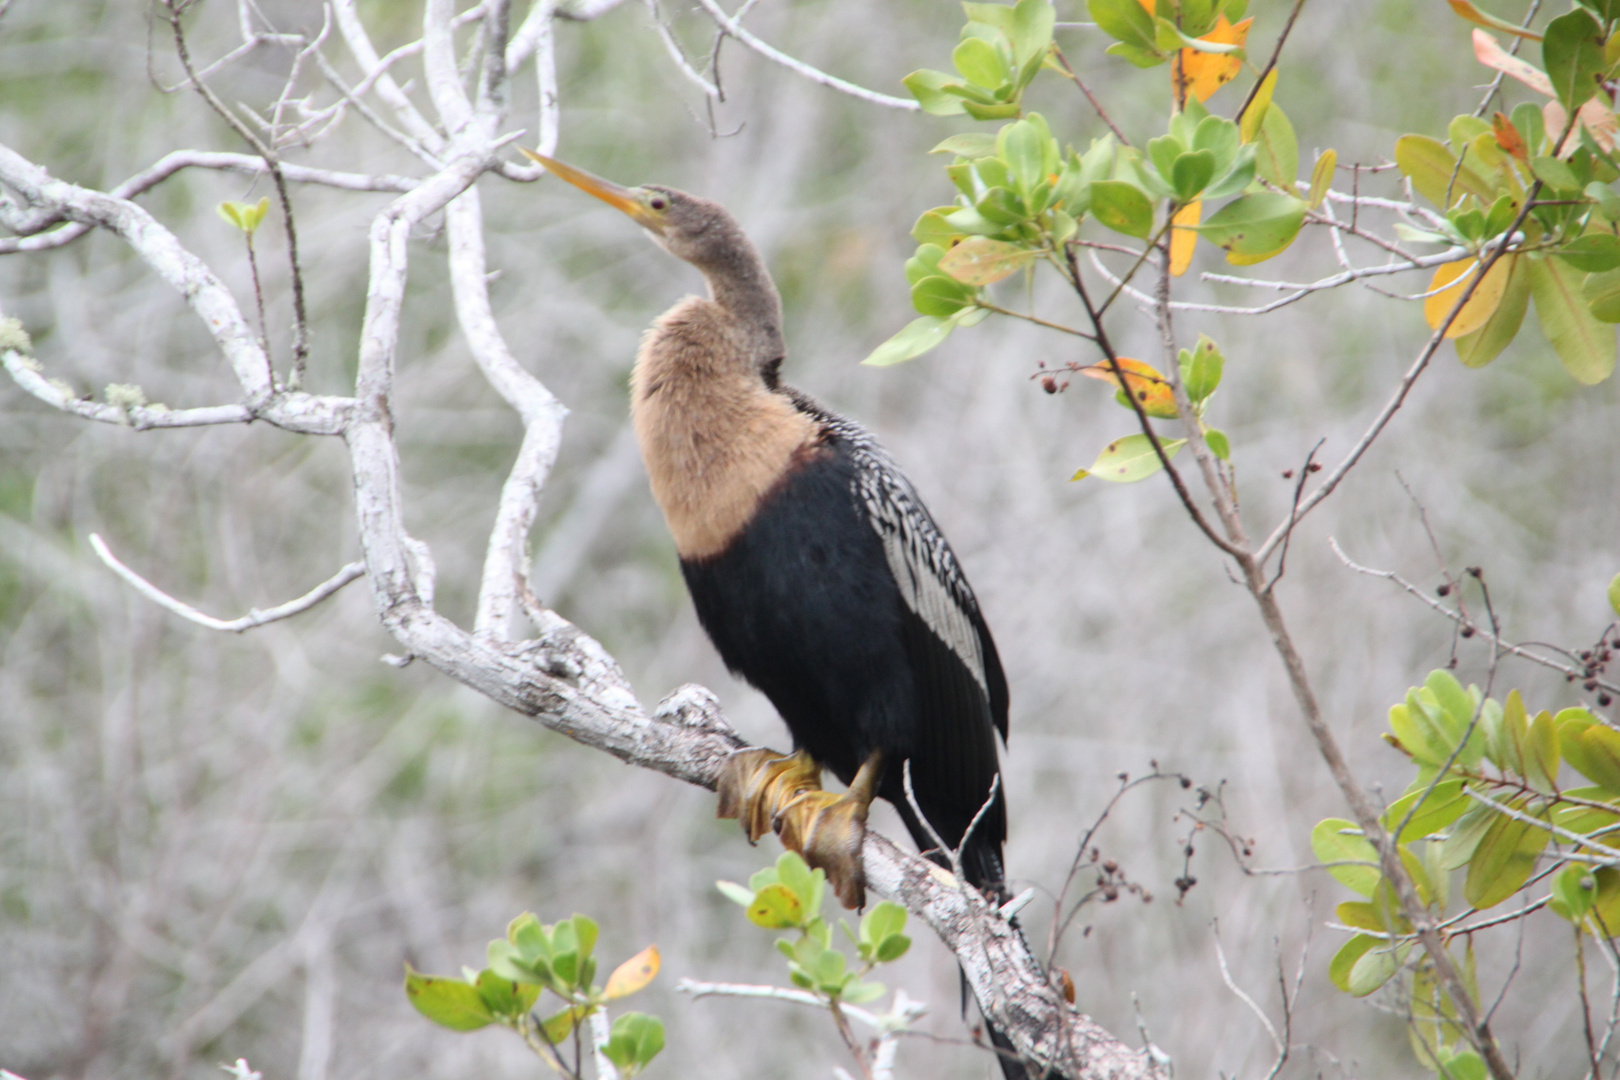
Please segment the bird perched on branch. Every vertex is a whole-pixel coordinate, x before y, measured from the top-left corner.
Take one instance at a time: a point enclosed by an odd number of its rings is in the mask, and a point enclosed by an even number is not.
[[[769,750],[746,751],[731,760],[720,785],[722,816],[740,816],[751,841],[773,827],[814,866],[824,867],[842,903],[854,909],[865,900],[860,855],[869,803],[877,795],[894,804],[919,847],[944,866],[955,851],[967,880],[994,900],[1003,897],[1004,798],[1000,788],[996,732],[1007,735],[1008,692],[997,651],[974,594],[946,540],[905,476],[866,430],[777,381],[785,352],[780,297],[757,251],[731,216],[714,202],[658,185],[624,188],[538,154],[528,154],[554,174],[626,213],[670,253],[698,268],[708,283],[709,297],[687,297],[659,317],[645,336],[631,377],[631,415],[652,487],[668,523],[699,619],[728,667],[765,693],[787,723],[797,752],[789,758]],[[842,796],[819,789],[823,766],[849,787]]]

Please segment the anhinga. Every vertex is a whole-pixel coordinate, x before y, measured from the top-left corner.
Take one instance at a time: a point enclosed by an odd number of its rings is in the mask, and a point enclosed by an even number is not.
[[[1008,693],[997,651],[971,588],[943,535],[903,473],[865,430],[777,381],[784,350],[780,297],[757,251],[731,216],[714,202],[658,185],[624,188],[531,152],[548,170],[631,216],[664,248],[702,272],[711,296],[685,298],[657,319],[644,338],[631,377],[631,415],[654,494],[666,517],[699,619],[728,667],[765,693],[787,724],[798,752],[789,759],[766,749],[737,755],[721,784],[721,815],[741,817],[751,840],[773,827],[814,866],[823,866],[845,906],[860,907],[864,894],[860,857],[868,806],[875,794],[894,804],[920,848],[944,864],[938,841],[957,849],[968,881],[994,899],[1003,896],[1002,852],[1006,828],[995,732],[1007,735]],[[819,790],[823,765],[849,787],[842,797]],[[937,841],[906,798],[902,780],[907,761],[915,800]]]

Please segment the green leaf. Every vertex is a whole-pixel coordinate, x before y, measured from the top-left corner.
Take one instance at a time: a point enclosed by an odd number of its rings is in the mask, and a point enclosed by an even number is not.
[[[1377,933],[1408,932],[1410,928],[1409,923],[1397,913],[1390,910],[1387,904],[1374,903],[1369,901],[1343,901],[1336,906],[1336,914],[1340,922],[1352,927]]]
[[[963,102],[963,109],[969,116],[979,120],[996,120],[1017,118],[1021,112],[1021,107],[1016,101],[1003,104],[982,104],[969,100]]]
[[[1256,171],[1259,176],[1271,184],[1290,193],[1294,192],[1299,168],[1299,154],[1297,140],[1293,127],[1281,107],[1273,103],[1267,111],[1256,141],[1257,150]]]
[[[1582,184],[1569,164],[1555,157],[1549,156],[1534,156],[1529,163],[1534,176],[1556,192],[1569,193],[1581,190]]]
[[[744,886],[740,886],[734,881],[717,881],[713,884],[727,900],[744,908],[753,903],[753,889]]]
[[[1311,209],[1318,209],[1325,199],[1334,178],[1336,166],[1336,150],[1330,148],[1319,154],[1313,167],[1310,190],[1307,202]]]
[[[941,275],[924,277],[912,287],[911,294],[914,308],[922,315],[945,317],[952,315],[972,301],[974,290],[958,281]]]
[[[1528,257],[1507,253],[1500,258],[1509,262],[1503,294],[1496,307],[1484,324],[1475,330],[1453,339],[1460,361],[1466,366],[1475,368],[1484,366],[1497,357],[1518,334],[1528,309],[1531,290]]]
[[[1464,894],[1469,903],[1479,910],[1487,909],[1513,896],[1533,873],[1538,857],[1552,836],[1548,830],[1517,818],[1496,814],[1469,861]],[[1520,799],[1507,804],[1513,809],[1529,813],[1525,800]]]
[[[1430,793],[1426,784],[1420,789],[1409,793],[1390,805],[1381,818],[1387,830],[1393,832],[1411,812],[1411,820],[1401,832],[1397,840],[1403,843],[1429,836],[1451,825],[1475,804],[1464,792],[1464,781],[1458,777],[1440,781]]]
[[[1582,296],[1594,318],[1605,323],[1620,323],[1620,269],[1590,274],[1581,285]]]
[[[1620,195],[1606,184],[1594,181],[1587,185],[1584,191],[1586,197],[1595,201],[1602,216],[1610,222],[1620,222]]]
[[[1204,432],[1205,440],[1211,451],[1219,458],[1224,461],[1230,461],[1230,448],[1228,436],[1221,430],[1213,428],[1206,428]]]
[[[942,141],[928,152],[933,153],[948,153],[968,159],[977,159],[993,155],[996,151],[996,137],[985,132],[955,134]]]
[[[998,49],[984,38],[970,37],[961,41],[953,51],[952,60],[958,72],[971,83],[993,90],[1007,84],[1011,78],[1011,73]]]
[[[1195,405],[1203,402],[1211,396],[1220,384],[1224,367],[1224,358],[1215,342],[1206,335],[1200,334],[1196,347],[1190,352],[1182,349],[1181,373],[1185,391]]]
[[[1288,246],[1297,235],[1304,221],[1305,203],[1294,196],[1267,192],[1240,197],[1222,208],[1200,225],[1194,226],[1205,238],[1227,250],[1230,256],[1248,257],[1274,254]]]
[[[1598,894],[1598,882],[1591,868],[1578,864],[1569,864],[1553,877],[1552,892],[1559,914],[1572,922],[1579,924],[1595,905]]]
[[[541,1033],[553,1045],[560,1044],[569,1037],[577,1023],[595,1011],[593,1007],[581,1006],[572,1006],[544,1019],[541,1023]]]
[[[1055,26],[1056,12],[1050,0],[1020,0],[1015,7],[1009,32],[1016,58],[1022,68],[1018,77],[1021,84],[1027,84],[1049,52],[1052,43]]]
[[[1188,150],[1181,140],[1171,135],[1165,135],[1150,140],[1147,147],[1147,156],[1155,171],[1167,182],[1171,179],[1176,158]]]
[[[1395,146],[1395,161],[1401,172],[1411,180],[1415,190],[1438,207],[1449,211],[1466,195],[1473,194],[1484,204],[1495,202],[1496,190],[1467,163],[1458,168],[1458,159],[1444,144],[1430,137],[1410,134],[1398,139]]]
[[[1190,202],[1199,195],[1214,177],[1216,162],[1214,153],[1205,149],[1181,154],[1174,161],[1170,181],[1179,202],[1185,203]]]
[[[842,1001],[848,1004],[857,1005],[863,1004],[876,1000],[886,992],[883,984],[879,982],[857,981],[844,988],[840,996]]]
[[[532,1009],[542,990],[541,986],[502,978],[487,969],[476,976],[475,986],[481,999],[493,1015],[514,1019],[525,1014]]]
[[[1368,951],[1382,943],[1380,939],[1359,934],[1354,936],[1339,949],[1331,962],[1329,971],[1330,981],[1343,992],[1350,993],[1349,975],[1355,966]]]
[[[1117,56],[1140,68],[1150,68],[1165,62],[1167,58],[1150,47],[1133,45],[1122,42],[1117,42],[1104,49],[1107,54]]]
[[[1027,197],[1046,177],[1047,143],[1051,141],[1050,136],[1043,136],[1039,127],[1027,119],[1006,126],[998,138],[998,152],[1006,163],[1010,176],[1020,193]]]
[[[897,934],[903,931],[907,920],[907,911],[903,906],[889,901],[881,901],[863,916],[860,923],[860,941],[868,943],[875,943],[892,934]]]
[[[661,1019],[646,1014],[631,1012],[616,1018],[612,1026],[609,1041],[603,1046],[603,1053],[627,1080],[644,1069],[665,1046],[665,1031]]]
[[[1579,382],[1590,386],[1603,381],[1613,372],[1616,359],[1616,331],[1596,318],[1581,292],[1582,274],[1558,259],[1538,259],[1530,262],[1530,284],[1537,314],[1543,330],[1567,372]]]
[[[1138,433],[1117,439],[1106,446],[1089,469],[1079,470],[1070,480],[1078,480],[1090,475],[1115,483],[1133,483],[1153,475],[1162,468],[1162,463],[1146,435]],[[1172,459],[1187,440],[1180,439],[1172,441],[1159,440],[1166,456]]]
[[[1610,581],[1607,591],[1607,598],[1613,611],[1620,617],[1620,574],[1618,574]]]
[[[943,207],[924,212],[913,227],[912,236],[919,244],[932,244],[946,249],[964,234],[964,230],[947,221],[946,215],[957,212],[958,207]]]
[[[924,69],[908,74],[902,82],[918,101],[923,111],[933,115],[956,115],[965,112],[962,98],[945,92],[944,87],[958,84],[948,73]]]
[[[1578,9],[1552,20],[1544,30],[1543,47],[1544,67],[1558,97],[1567,112],[1573,112],[1597,93],[1606,66],[1602,28],[1589,12]]]
[[[1436,861],[1441,870],[1450,871],[1466,865],[1472,857],[1484,835],[1499,816],[1491,807],[1477,802],[1458,820],[1447,839],[1442,845],[1442,851]]]
[[[747,910],[747,918],[755,924],[767,929],[786,929],[799,926],[804,918],[804,907],[799,897],[788,886],[779,883],[767,886],[757,892],[752,903]]]
[[[1559,734],[1552,714],[1544,709],[1530,722],[1524,756],[1529,781],[1536,790],[1546,794],[1554,793],[1561,759]]]
[[[1088,0],[1087,6],[1092,19],[1106,33],[1121,43],[1140,49],[1149,50],[1154,48],[1156,30],[1153,18],[1137,0]]]
[[[1134,185],[1124,181],[1107,180],[1094,182],[1091,186],[1091,214],[1098,222],[1115,231],[1139,238],[1146,238],[1153,228],[1153,206],[1147,195]]]
[[[1354,823],[1344,819],[1330,818],[1319,822],[1312,831],[1311,842],[1313,851],[1319,862],[1346,864],[1329,866],[1328,871],[1339,882],[1364,896],[1372,896],[1380,881],[1379,858],[1376,850]]]
[[[1620,732],[1601,724],[1594,723],[1579,734],[1581,764],[1577,766],[1582,773],[1606,790],[1620,793]]]
[[[874,958],[877,962],[884,963],[897,960],[907,952],[912,940],[906,935],[897,933],[885,937],[878,943],[874,952]]]
[[[1436,669],[1427,676],[1424,684],[1450,719],[1453,731],[1459,736],[1473,722],[1476,709],[1475,702],[1452,674],[1445,669]]]
[[[422,1015],[444,1027],[458,1031],[473,1031],[490,1024],[495,1018],[476,987],[462,980],[448,977],[423,975],[407,965],[404,990],[411,1003]]]
[[[1411,946],[1405,944],[1395,945],[1376,939],[1374,947],[1367,949],[1351,966],[1346,980],[1348,993],[1357,997],[1365,997],[1383,986],[1399,971]]]

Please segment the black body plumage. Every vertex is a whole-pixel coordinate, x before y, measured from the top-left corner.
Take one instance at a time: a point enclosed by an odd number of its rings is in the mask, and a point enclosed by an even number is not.
[[[961,854],[969,882],[993,895],[1000,895],[1006,819],[1001,791],[986,809],[998,771],[996,733],[1007,734],[1007,688],[994,643],[954,554],[904,475],[865,430],[793,391],[782,390],[820,429],[819,443],[796,459],[726,549],[705,559],[683,559],[682,568],[700,620],[728,667],[761,690],[779,711],[796,742],[847,784],[874,749],[884,751],[886,763],[879,794],[896,806],[921,850],[938,849],[904,796],[902,762],[909,759],[916,802],[941,840],[955,849],[982,810]]]

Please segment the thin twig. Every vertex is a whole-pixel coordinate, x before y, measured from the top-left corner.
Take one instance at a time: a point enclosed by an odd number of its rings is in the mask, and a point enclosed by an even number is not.
[[[1305,0],[1296,0],[1267,64],[1261,71],[1255,83],[1243,104],[1233,118],[1234,122],[1240,123],[1268,75],[1275,69],[1284,46],[1304,5]]]
[[[1478,624],[1464,613],[1451,610],[1437,599],[1392,571],[1375,569],[1355,562],[1346,555],[1334,537],[1329,537],[1329,543],[1333,551],[1345,566],[1358,573],[1389,580],[1439,613],[1507,653],[1562,673],[1572,679],[1585,677],[1583,670],[1533,652],[1521,645],[1506,642],[1487,627]],[[1620,686],[1600,679],[1594,679],[1595,685],[1613,693],[1620,694]]]
[[[230,110],[196,74],[190,56],[176,0],[165,0],[178,58],[196,90],[219,116],[263,158],[270,172],[282,211],[284,232],[287,240],[294,313],[293,361],[287,384],[291,390],[301,386],[309,348],[309,338],[301,270],[298,253],[296,224],[285,178],[280,167],[279,159],[272,147],[266,144]],[[276,389],[272,378],[271,393]]]
[[[144,596],[175,614],[211,629],[241,633],[303,612],[315,606],[353,581],[365,575],[365,564],[357,561],[347,564],[336,574],[301,597],[269,609],[251,609],[248,615],[232,620],[222,620],[208,615],[160,590],[116,558],[98,534],[92,532],[88,538],[92,548],[106,565]]]
[[[1213,938],[1222,977],[1225,984],[1259,1019],[1271,1038],[1275,1048],[1280,1056],[1286,1056],[1286,1044],[1264,1011],[1252,997],[1236,984],[1231,975],[1220,939],[1218,920],[1215,920]]]
[[[697,0],[703,9],[731,36],[762,55],[814,82],[875,104],[908,111],[920,111],[920,105],[914,100],[902,99],[870,90],[824,72],[776,49],[755,36],[724,11],[715,0]]]

